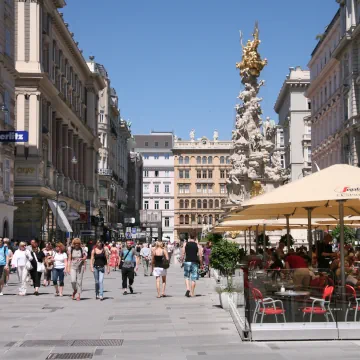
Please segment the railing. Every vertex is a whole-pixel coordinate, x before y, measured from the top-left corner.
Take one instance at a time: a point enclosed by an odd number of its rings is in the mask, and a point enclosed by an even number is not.
[[[98,171],[99,175],[112,176],[113,172],[113,170],[111,169],[98,169]]]
[[[303,141],[306,140],[311,140],[311,134],[303,134]]]

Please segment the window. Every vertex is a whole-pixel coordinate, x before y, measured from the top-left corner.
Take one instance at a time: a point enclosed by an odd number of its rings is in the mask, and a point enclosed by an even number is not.
[[[208,184],[208,193],[210,193],[208,194],[213,193],[213,185],[212,184]]]
[[[212,164],[213,163],[213,159],[212,156],[209,156],[208,159],[208,164]]]
[[[197,164],[201,164],[201,158],[199,155],[197,158]]]
[[[202,164],[207,164],[207,157],[205,156],[203,156],[202,160]]]
[[[230,156],[226,157],[226,164],[231,164],[230,157],[228,157]]]
[[[223,207],[224,206],[226,202],[225,199],[222,199],[221,202],[221,207]]]
[[[201,215],[198,215],[197,223],[200,225],[202,224],[202,219]]]
[[[213,200],[211,200],[213,199],[209,200],[209,208],[212,209],[213,207]]]
[[[182,156],[180,156],[179,159],[179,164],[183,164],[184,160]]]
[[[200,199],[198,200],[197,201],[197,208],[200,209],[201,209],[202,203]]]
[[[311,162],[311,157],[312,153],[311,148],[308,148],[308,160],[306,161]]]
[[[213,222],[213,218],[212,215],[209,215],[209,223],[211,226]]]
[[[11,121],[10,116],[11,108],[10,93],[6,90],[5,89],[4,96],[4,104],[7,110],[4,114],[4,119],[6,124],[10,124]]]
[[[159,159],[159,154],[154,154],[154,159],[157,160]]]
[[[157,193],[159,193],[159,184],[155,184],[154,188],[154,192]]]
[[[207,178],[207,172],[205,169],[202,173],[202,178]]]
[[[146,200],[144,202],[144,209],[147,210],[149,209],[149,202],[150,201]]]
[[[11,33],[9,29],[7,27],[5,30],[5,54],[10,57],[12,56],[11,49]]]
[[[165,143],[165,147],[168,147],[169,146],[169,142],[166,141]]]
[[[180,220],[180,224],[184,224],[184,216],[182,215],[181,214],[179,218]]]
[[[144,173],[144,177],[149,177],[149,171],[148,170],[144,170],[143,175]]]
[[[185,193],[185,189],[183,184],[179,184],[179,193],[181,194]]]
[[[159,171],[156,170],[154,173],[155,173],[155,177],[159,177]]]
[[[165,154],[164,157],[166,160],[170,159],[170,155],[169,154]]]
[[[200,179],[202,174],[201,175],[201,171],[199,170],[197,170],[197,178]]]
[[[169,171],[165,171],[165,177],[169,177],[170,176],[170,172]]]
[[[166,200],[165,203],[165,210],[169,210],[169,205],[170,205],[168,200]]]
[[[10,193],[10,161],[9,159],[5,159],[4,164],[4,175],[3,182],[4,192],[9,193]]]
[[[201,193],[201,184],[197,184],[197,193]]]
[[[225,184],[220,184],[220,192],[221,194],[225,194],[226,193],[226,189]]]
[[[189,224],[189,215],[185,215],[185,224]]]
[[[185,200],[185,208],[188,209],[189,207],[189,200]]]
[[[159,202],[157,199],[154,204],[155,204],[155,208],[154,206],[155,210],[159,210]]]
[[[180,200],[179,205],[181,210],[182,209],[184,208],[184,200]]]
[[[169,193],[170,191],[170,185],[169,184],[165,184],[165,193]]]
[[[148,147],[149,145],[149,143],[147,142],[145,142],[145,147]]]
[[[189,179],[190,177],[190,171],[189,170],[185,170],[185,178]]]
[[[225,158],[226,157],[222,156],[220,158],[220,164],[225,164]]]
[[[215,201],[215,208],[219,208],[219,201],[217,198]]]
[[[203,200],[203,209],[207,209],[207,200]]]
[[[213,173],[212,170],[208,170],[208,178],[212,178],[213,177]]]
[[[207,216],[204,216],[203,220],[203,224],[207,224],[208,220]]]
[[[165,217],[164,223],[165,227],[169,227],[170,225],[170,218],[169,217]]]
[[[157,142],[155,142],[155,147],[158,147],[159,143]]]
[[[102,110],[99,115],[99,119],[100,123],[103,123],[104,121],[104,113]]]
[[[186,156],[185,159],[185,164],[189,164],[190,162],[190,160],[188,156]]]
[[[224,170],[220,170],[220,178],[225,178],[225,171]]]
[[[184,176],[184,171],[183,170],[179,170],[179,178],[183,178]]]
[[[203,184],[202,189],[203,189],[203,193],[206,194],[207,192],[207,185],[205,184]]]
[[[144,183],[143,188],[144,193],[149,193],[149,184],[145,184]]]
[[[190,185],[184,185],[184,189],[186,194],[189,194],[190,192]]]

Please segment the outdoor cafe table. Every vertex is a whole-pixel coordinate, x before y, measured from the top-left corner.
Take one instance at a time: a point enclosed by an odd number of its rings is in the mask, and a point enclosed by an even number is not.
[[[295,300],[296,297],[305,297],[310,295],[310,292],[306,291],[301,291],[287,290],[284,292],[280,292],[282,291],[275,292],[275,296],[276,295],[280,297],[285,297],[290,299],[291,305],[290,309],[291,315],[291,321],[294,322],[296,321],[295,318],[296,313]]]

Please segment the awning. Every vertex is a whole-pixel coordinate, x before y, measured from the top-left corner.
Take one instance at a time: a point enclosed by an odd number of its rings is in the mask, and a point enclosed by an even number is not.
[[[56,213],[58,216],[57,222],[60,229],[64,232],[73,232],[73,231],[66,216],[60,206],[57,206],[57,205],[56,201],[49,199],[48,198],[48,203],[54,215],[56,221]]]

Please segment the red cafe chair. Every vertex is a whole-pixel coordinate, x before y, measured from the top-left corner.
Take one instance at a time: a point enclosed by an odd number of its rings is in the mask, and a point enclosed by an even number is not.
[[[310,297],[310,300],[314,300],[312,302],[312,306],[310,307],[306,307],[302,309],[304,318],[306,314],[310,314],[310,322],[312,322],[312,318],[313,314],[317,314],[324,315],[328,323],[329,321],[329,314],[334,322],[335,322],[335,320],[330,308],[330,303],[334,288],[333,286],[326,286],[323,292],[323,294],[322,298],[318,298]],[[319,306],[315,306],[318,302]]]
[[[350,310],[354,310],[354,322],[356,321],[357,317],[357,313],[360,308],[359,301],[360,303],[360,298],[357,297],[356,291],[354,287],[349,285],[346,285],[346,293],[349,301],[345,316],[345,322],[347,321],[348,313]]]

